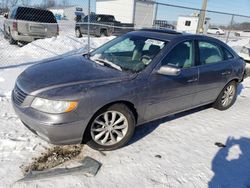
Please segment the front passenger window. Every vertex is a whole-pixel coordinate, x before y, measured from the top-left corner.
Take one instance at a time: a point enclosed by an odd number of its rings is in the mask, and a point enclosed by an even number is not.
[[[216,45],[208,42],[202,42],[204,41],[200,42],[199,43],[200,60],[200,64],[204,65],[205,64],[211,64],[220,62],[224,60],[224,55],[220,48]]]
[[[188,68],[193,66],[193,44],[192,46],[193,42],[191,41],[187,41],[189,42],[183,42],[179,44],[175,47],[172,50],[163,60],[162,63],[162,65],[166,65],[178,68]]]

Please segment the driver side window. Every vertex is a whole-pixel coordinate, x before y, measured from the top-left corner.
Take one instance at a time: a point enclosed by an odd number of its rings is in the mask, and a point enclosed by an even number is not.
[[[193,42],[191,41],[187,41],[179,44],[172,49],[162,61],[162,66],[166,65],[177,68],[188,68],[193,66],[194,53]]]

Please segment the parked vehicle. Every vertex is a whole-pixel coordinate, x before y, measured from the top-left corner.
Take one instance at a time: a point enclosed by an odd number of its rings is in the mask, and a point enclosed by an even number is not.
[[[212,34],[221,35],[225,35],[225,31],[223,29],[219,28],[209,28],[207,31],[208,34]]]
[[[12,9],[9,13],[5,15],[4,26],[4,32],[5,38],[9,39],[10,44],[15,44],[18,42],[31,42],[37,39],[39,39],[51,37],[59,35],[59,28],[55,17],[52,12],[46,10],[34,8],[27,7],[23,7],[19,6]]]
[[[122,23],[118,21],[116,21],[114,16],[113,15],[95,14],[91,14],[90,17],[90,34],[98,37],[102,36],[121,35],[128,32],[132,31],[134,27],[134,24]],[[76,37],[80,38],[81,36],[82,38],[82,34],[87,34],[88,32],[88,16],[84,16],[83,20],[76,22],[75,31]]]
[[[249,45],[243,46],[239,53],[238,53],[240,57],[242,57],[245,61],[249,61],[250,63],[250,43]]]
[[[239,31],[235,32],[235,36],[241,37],[239,36],[244,37],[250,37],[250,30],[247,30],[243,31]]]
[[[161,29],[168,29],[175,30],[176,29],[174,25],[168,23],[168,21],[164,20],[154,20],[154,25],[153,23],[154,28]]]
[[[29,67],[18,77],[12,95],[12,102],[15,110],[22,121],[30,130],[44,139],[54,144],[61,144],[86,143],[91,147],[98,150],[112,150],[124,146],[133,136],[135,126],[176,113],[212,103],[214,107],[220,110],[226,110],[234,104],[237,96],[237,86],[243,80],[245,63],[229,46],[219,40],[210,37],[198,35],[187,35],[172,31],[146,29],[128,33],[107,43],[88,54],[81,54],[64,57],[60,57]]]

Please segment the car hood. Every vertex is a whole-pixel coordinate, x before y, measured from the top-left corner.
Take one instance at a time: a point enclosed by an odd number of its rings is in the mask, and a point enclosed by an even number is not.
[[[32,66],[28,68],[18,76],[16,83],[17,86],[26,93],[31,95],[44,91],[61,87],[87,83],[94,83],[93,84],[102,82],[103,84],[108,83],[121,81],[130,79],[135,76],[131,74],[96,64],[96,63],[87,59],[81,55],[73,55],[73,56],[51,59],[53,60],[46,60],[38,64]]]

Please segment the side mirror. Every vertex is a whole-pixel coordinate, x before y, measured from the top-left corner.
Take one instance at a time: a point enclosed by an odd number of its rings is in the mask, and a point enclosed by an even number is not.
[[[8,13],[5,13],[4,15],[4,19],[5,17],[7,20],[8,16]]]
[[[160,68],[157,72],[158,74],[172,76],[178,76],[180,74],[181,70],[181,69],[173,67],[165,66],[164,66],[160,67]]]

